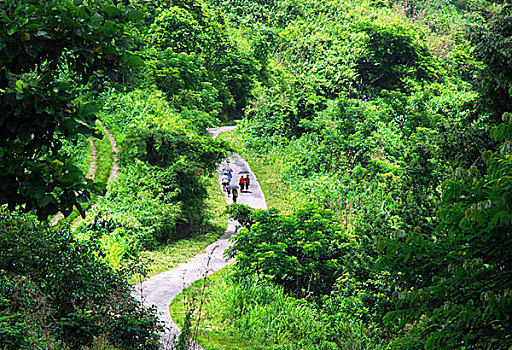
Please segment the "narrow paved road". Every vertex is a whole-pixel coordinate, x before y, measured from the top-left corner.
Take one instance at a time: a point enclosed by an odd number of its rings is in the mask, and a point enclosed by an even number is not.
[[[169,305],[174,298],[193,282],[217,271],[226,266],[229,262],[224,259],[223,253],[232,243],[227,240],[236,232],[236,222],[230,219],[225,234],[218,240],[206,248],[205,253],[195,256],[185,263],[181,264],[176,268],[159,274],[136,286],[133,295],[140,300],[147,306],[155,305],[166,328],[162,341],[162,349],[174,349],[173,344],[179,333],[179,329],[169,315]],[[237,202],[248,205],[254,208],[263,209],[267,208],[266,202],[260,186],[249,166],[244,159],[233,153],[228,159],[220,164],[217,171],[219,175],[219,188],[221,188],[220,179],[223,173],[222,169],[227,166],[233,169],[234,176],[232,182],[237,180],[237,176],[240,171],[248,171],[251,179],[250,191],[241,193]],[[211,129],[207,130],[214,139],[220,133],[236,128],[231,126]],[[227,204],[232,204],[232,199],[225,194]],[[197,344],[195,349],[202,349]]]

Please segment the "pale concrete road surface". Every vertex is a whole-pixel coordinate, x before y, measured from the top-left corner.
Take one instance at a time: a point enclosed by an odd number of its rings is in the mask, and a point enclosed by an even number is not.
[[[134,287],[133,296],[142,301],[145,306],[156,306],[161,319],[165,323],[166,331],[163,335],[161,349],[167,350],[174,349],[174,343],[179,333],[179,329],[169,315],[169,306],[172,300],[184,289],[195,281],[213,273],[226,266],[230,261],[224,259],[224,251],[233,244],[227,240],[236,233],[237,223],[229,218],[225,234],[218,240],[205,249],[205,253],[195,256],[185,263],[180,264],[177,268],[161,273]],[[239,171],[248,171],[251,182],[249,192],[239,192],[237,203],[245,204],[258,209],[268,209],[259,183],[245,160],[233,153],[223,162],[219,166],[217,171],[219,175],[219,188],[221,188],[220,179],[223,173],[222,169],[228,166],[233,169],[233,175],[232,184],[238,184]],[[235,129],[235,126],[208,129],[209,134],[214,137],[223,132]],[[227,204],[232,204],[232,198],[225,193]],[[194,345],[194,349],[203,349],[198,345]]]

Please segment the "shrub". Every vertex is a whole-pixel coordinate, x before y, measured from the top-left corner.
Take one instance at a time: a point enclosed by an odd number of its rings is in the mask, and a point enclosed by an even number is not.
[[[318,209],[313,207],[297,210],[294,214],[289,216],[279,215],[277,210],[256,210],[251,213],[253,224],[241,230],[237,235],[233,246],[228,249],[228,254],[236,255],[237,259],[234,268],[234,274],[241,277],[251,274],[265,276],[276,283],[283,286],[286,291],[294,293],[298,296],[318,296],[328,293],[332,288],[337,278],[347,271],[353,272],[357,265],[356,253],[357,249],[357,238],[346,233],[340,221],[331,210]],[[234,218],[239,219],[235,214]]]
[[[136,345],[146,348],[156,348],[159,327],[156,316],[152,311],[143,309],[137,301],[130,296],[130,288],[123,275],[115,272],[106,264],[94,258],[93,247],[74,239],[69,228],[53,229],[39,222],[30,214],[23,215],[0,211],[0,300],[0,317],[3,321],[0,330],[0,338],[7,348],[32,348],[30,344],[56,344],[60,342],[72,347],[91,344],[98,337],[105,336],[113,332],[128,332],[135,320],[141,320]],[[110,341],[112,345],[127,346],[132,339],[119,337]]]
[[[387,323],[405,331],[404,339],[409,342],[416,342],[427,349],[476,348],[487,348],[506,349],[512,347],[511,314],[512,298],[510,288],[512,266],[510,258],[511,251],[512,207],[512,162],[511,151],[512,128],[510,114],[505,114],[506,123],[494,127],[491,134],[496,140],[504,143],[499,152],[486,151],[483,155],[487,165],[486,173],[482,175],[475,167],[456,170],[451,178],[444,182],[441,205],[437,213],[438,226],[432,234],[427,234],[418,229],[403,237],[381,240],[381,259],[393,274],[393,278],[397,280],[396,289],[393,293],[395,308],[384,317]],[[391,346],[401,349],[401,336]]]

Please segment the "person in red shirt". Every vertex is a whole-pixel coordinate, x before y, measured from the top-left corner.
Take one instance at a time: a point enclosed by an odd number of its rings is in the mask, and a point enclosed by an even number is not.
[[[246,175],[246,178],[244,179],[245,181],[244,180],[246,191],[250,190],[249,189],[250,181],[249,175]]]
[[[245,181],[243,177],[243,175],[242,175],[239,180],[239,185],[241,189],[241,193],[242,192],[244,191],[244,187]]]

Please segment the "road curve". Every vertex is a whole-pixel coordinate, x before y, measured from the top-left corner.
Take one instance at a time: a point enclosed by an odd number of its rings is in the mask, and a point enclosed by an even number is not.
[[[173,299],[183,290],[195,281],[213,273],[226,266],[230,261],[224,259],[224,251],[233,244],[227,240],[236,233],[237,223],[229,218],[225,234],[205,249],[205,253],[196,256],[181,264],[174,269],[159,274],[134,287],[133,295],[146,306],[156,306],[158,313],[166,328],[162,338],[162,350],[174,349],[174,343],[179,333],[179,329],[169,315],[169,306]],[[233,182],[237,182],[237,176],[240,171],[248,171],[251,179],[250,191],[239,194],[238,202],[259,209],[267,209],[266,201],[260,186],[255,176],[246,161],[236,154],[232,154],[220,164],[217,171],[219,175],[219,188],[221,188],[220,179],[223,173],[222,169],[228,166],[232,168],[234,173]],[[235,129],[235,125],[208,129],[208,133],[214,138],[223,132]],[[227,204],[232,204],[232,199],[224,192]],[[201,349],[200,345],[195,345],[195,349]]]

